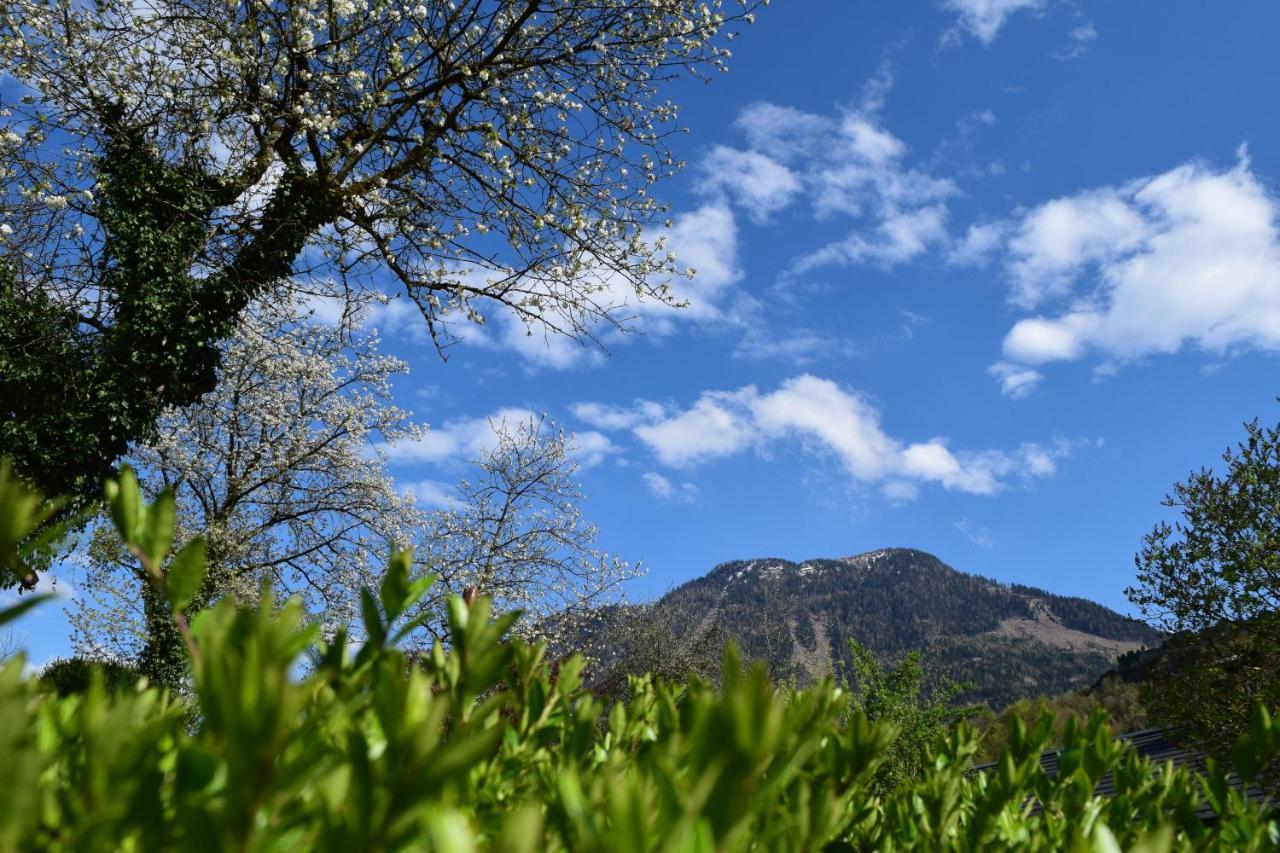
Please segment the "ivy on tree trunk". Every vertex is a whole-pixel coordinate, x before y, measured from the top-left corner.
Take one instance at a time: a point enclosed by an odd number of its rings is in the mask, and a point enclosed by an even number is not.
[[[309,235],[337,216],[337,205],[330,200],[320,180],[300,171],[286,171],[262,214],[261,227],[227,267],[202,277],[192,272],[199,252],[208,243],[211,215],[222,201],[216,182],[197,168],[164,162],[142,139],[125,136],[114,141],[102,161],[98,213],[106,239],[96,290],[110,301],[109,324],[85,324],[72,307],[60,304],[40,289],[21,289],[13,274],[0,265],[0,400],[4,415],[0,431],[0,455],[12,457],[19,473],[47,494],[68,496],[73,510],[97,500],[103,479],[131,443],[151,437],[158,417],[166,407],[189,405],[213,389],[220,357],[219,343],[231,335],[244,308],[272,284],[286,277]]]

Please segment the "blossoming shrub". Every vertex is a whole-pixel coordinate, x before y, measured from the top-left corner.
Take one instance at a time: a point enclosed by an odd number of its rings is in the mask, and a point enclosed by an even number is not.
[[[365,643],[356,651],[340,635],[324,641],[296,602],[239,609],[228,599],[198,613],[184,614],[186,592],[198,585],[201,557],[186,551],[165,564],[165,504],[142,507],[126,479],[111,490],[113,515],[127,541],[168,597],[191,655],[190,693],[180,697],[144,684],[110,693],[96,676],[85,693],[61,697],[26,674],[20,659],[0,668],[0,850],[558,850],[637,851],[935,849],[971,850],[1270,849],[1280,841],[1274,808],[1247,801],[1216,767],[1201,779],[1180,768],[1156,767],[1124,751],[1100,716],[1068,731],[1057,777],[1045,776],[1039,762],[1052,722],[1012,725],[1008,747],[990,773],[969,771],[977,740],[967,728],[940,739],[924,772],[883,796],[873,794],[872,779],[896,732],[848,708],[849,695],[828,682],[803,690],[776,689],[758,667],[746,673],[730,659],[720,687],[633,680],[628,702],[606,708],[582,687],[580,660],[549,661],[541,647],[505,638],[515,616],[493,617],[485,600],[449,604],[449,643],[412,664],[395,645],[414,624],[404,618],[427,587],[409,580],[405,555],[393,557],[380,590],[362,593]],[[1237,753],[1237,768],[1246,781],[1280,753],[1280,726],[1260,708]],[[31,514],[20,489],[0,476],[0,557],[13,554]],[[1114,774],[1115,797],[1094,797],[1094,785],[1106,773]],[[1204,802],[1220,817],[1207,824],[1195,815]]]

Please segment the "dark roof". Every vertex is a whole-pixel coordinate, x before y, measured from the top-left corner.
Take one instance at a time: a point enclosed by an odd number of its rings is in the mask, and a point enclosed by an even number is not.
[[[1188,743],[1178,729],[1153,728],[1117,735],[1118,739],[1127,743],[1141,758],[1148,759],[1159,766],[1170,760],[1175,767],[1182,767],[1194,773],[1201,774],[1205,773],[1207,753],[1202,749]],[[1050,778],[1056,777],[1059,767],[1061,749],[1043,752],[1040,759],[1041,767]],[[1098,782],[1095,788],[1095,796],[1113,796],[1115,792],[1112,773],[1107,773]],[[1243,791],[1248,799],[1255,802],[1263,802],[1267,793],[1255,783]],[[1203,820],[1214,820],[1217,814],[1207,803],[1202,802],[1196,815]],[[976,773],[996,767],[995,761],[972,767],[970,773]],[[1228,776],[1228,783],[1238,788],[1242,782],[1233,770]],[[1038,803],[1033,806],[1033,812],[1038,812],[1040,808]]]

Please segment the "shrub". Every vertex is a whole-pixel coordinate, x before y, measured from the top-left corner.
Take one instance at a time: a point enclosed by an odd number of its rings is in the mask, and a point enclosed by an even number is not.
[[[394,556],[379,590],[362,592],[364,645],[352,650],[342,632],[324,641],[297,601],[239,609],[231,599],[184,617],[183,596],[199,578],[198,554],[169,575],[167,594],[191,656],[190,693],[181,697],[145,684],[110,695],[96,677],[85,693],[59,697],[25,676],[20,659],[0,666],[0,765],[5,768],[6,795],[0,799],[0,849],[81,850],[536,850],[951,849],[955,850],[1266,849],[1280,842],[1272,806],[1250,802],[1212,765],[1204,778],[1140,760],[1114,739],[1101,714],[1067,728],[1057,776],[1047,777],[1038,758],[1052,736],[1052,718],[1011,723],[1007,747],[992,772],[970,772],[977,736],[965,726],[938,739],[922,772],[889,793],[877,794],[873,782],[895,736],[893,722],[870,722],[830,680],[802,690],[775,688],[760,666],[745,669],[729,654],[719,690],[699,679],[683,684],[633,677],[628,700],[607,708],[582,686],[580,658],[549,664],[542,647],[507,638],[514,615],[491,619],[486,599],[449,601],[448,640],[412,666],[396,645],[415,625],[406,617],[429,584],[409,581],[407,554]],[[125,482],[112,503],[127,540],[148,560],[163,550],[163,511],[131,504]],[[1246,781],[1280,751],[1280,725],[1259,708],[1237,752],[1237,770]],[[1095,785],[1113,773],[1115,797],[1094,797]],[[1195,816],[1200,804],[1209,803],[1220,818],[1208,825]],[[17,613],[0,613],[1,626]]]
[[[893,724],[895,735],[886,750],[874,779],[873,790],[877,793],[889,793],[918,778],[931,761],[934,745],[949,726],[978,714],[980,706],[954,706],[954,698],[966,689],[966,685],[943,680],[926,696],[920,652],[912,652],[887,672],[875,659],[869,650],[854,640],[848,640],[848,646],[852,662],[854,702],[851,706],[872,721],[884,721]]]
[[[44,667],[38,679],[62,697],[84,693],[89,690],[95,671],[107,690],[113,693],[133,685],[141,675],[133,668],[119,663],[92,661],[79,656],[52,661]]]

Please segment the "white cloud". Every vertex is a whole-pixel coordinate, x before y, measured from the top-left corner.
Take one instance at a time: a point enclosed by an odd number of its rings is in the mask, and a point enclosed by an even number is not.
[[[980,109],[969,112],[955,121],[953,132],[939,141],[927,163],[930,170],[936,172],[946,171],[955,177],[981,181],[994,176],[1004,175],[1006,168],[1004,162],[998,159],[989,159],[983,139],[987,132],[999,123],[996,115],[991,109]]]
[[[384,453],[392,464],[422,463],[437,463],[455,461],[468,461],[479,457],[497,445],[495,428],[504,425],[513,430],[521,422],[537,418],[537,414],[528,409],[507,407],[499,410],[486,417],[454,419],[428,430],[420,438],[377,446]]]
[[[584,270],[580,287],[590,291],[589,300],[626,327],[653,336],[672,334],[684,323],[723,321],[731,311],[730,304],[737,296],[734,286],[743,276],[738,264],[738,232],[734,213],[722,198],[675,216],[669,229],[655,229],[643,235],[649,243],[664,237],[666,250],[673,252],[681,271],[694,270],[694,275],[660,276],[651,283],[656,287],[667,283],[672,301],[687,304],[678,308],[654,298],[639,298],[633,281],[601,266]],[[567,335],[538,320],[526,322],[509,309],[478,299],[472,306],[484,316],[484,323],[471,322],[457,313],[444,317],[440,325],[446,336],[454,336],[464,345],[514,353],[529,370],[562,370],[604,364],[606,352],[598,345],[617,346],[629,339],[606,320],[588,318],[587,326],[578,337]],[[431,345],[427,324],[416,303],[400,294],[369,306],[366,324],[389,335],[402,336],[422,345]],[[478,267],[451,270],[451,274],[482,288],[499,273]],[[573,324],[552,312],[547,321],[564,329]],[[332,317],[334,306],[316,303],[317,316]],[[543,292],[547,288],[526,280],[520,285],[532,292]]]
[[[860,117],[853,121],[846,118],[841,128],[833,130],[832,148],[814,166],[813,182],[816,213],[820,216],[838,214],[882,220],[921,206],[927,206],[959,192],[953,182],[906,166],[903,162],[907,147],[886,131],[878,132],[875,138],[869,137],[869,119]],[[879,137],[887,137],[894,145]]]
[[[1096,327],[1097,316],[1089,312],[1073,312],[1055,319],[1033,318],[1019,321],[1006,336],[1003,347],[1005,353],[1008,357],[1025,363],[1036,364],[1061,360],[1073,360],[1083,353],[1087,336],[1091,327]]]
[[[524,323],[512,312],[504,308],[491,310],[484,325],[456,320],[442,322],[440,326],[466,345],[515,353],[527,367],[560,370],[604,362],[604,354],[591,342],[584,342],[556,332],[541,322]],[[411,299],[402,294],[374,299],[360,309],[364,312],[363,327],[375,330],[384,336],[404,339],[421,346],[433,346],[428,325],[419,308]],[[307,306],[317,322],[335,326],[341,318],[345,303],[340,299],[319,296],[308,301]],[[484,276],[479,270],[471,275],[478,280]]]
[[[455,506],[457,502],[453,485],[437,480],[424,480],[401,485],[401,490],[415,499],[420,506],[427,509],[446,509]]]
[[[659,314],[669,321],[722,319],[734,285],[740,280],[742,273],[738,263],[738,233],[733,212],[724,204],[714,203],[705,205],[676,218],[668,234],[668,245],[675,254],[682,269],[693,268],[696,272],[692,279],[677,279],[671,283],[673,295],[678,299],[688,300],[688,307],[677,311],[648,302],[649,315]],[[653,323],[645,325],[646,331],[670,331]]]
[[[996,487],[993,474],[989,466],[983,465],[973,468],[965,468],[940,439],[928,442],[914,444],[901,451],[901,470],[908,478],[940,482],[949,488],[989,495]]]
[[[573,458],[582,467],[586,468],[598,465],[606,458],[615,454],[619,450],[607,436],[597,431],[581,431],[573,433],[571,454]]]
[[[752,402],[754,418],[765,437],[779,437],[789,434],[816,441],[834,452],[855,479],[869,481],[883,479],[893,469],[896,444],[880,427],[878,412],[858,394],[845,392],[834,382],[809,375],[802,375],[786,381],[776,392],[756,397]]]
[[[844,116],[841,126],[841,130],[855,159],[869,165],[884,166],[903,156],[907,150],[905,144],[891,133],[877,125],[873,117],[855,113]]]
[[[987,529],[973,525],[968,518],[962,518],[952,525],[972,544],[985,550],[989,550],[994,547],[994,541]]]
[[[479,299],[472,306],[483,318],[483,322],[474,322],[457,313],[445,316],[439,326],[445,339],[456,338],[462,345],[510,352],[518,356],[528,370],[544,369],[561,370],[604,362],[604,355],[594,343],[562,334],[546,322],[536,319],[526,321],[509,308]],[[374,311],[373,318],[391,332],[404,335],[421,345],[432,345],[427,324],[416,303],[400,295]],[[451,274],[481,290],[500,273],[475,266],[467,269],[454,269]],[[591,277],[590,287],[607,290],[611,282],[598,271],[587,271],[583,277]],[[532,293],[547,293],[547,285],[524,280],[519,286]],[[550,323],[567,326],[563,318],[552,310],[544,315]],[[612,305],[611,293],[605,292],[600,302]]]
[[[850,340],[807,327],[771,328],[763,322],[756,322],[747,326],[741,339],[732,351],[732,357],[739,360],[790,364],[796,366],[803,366],[824,358],[848,359],[859,356],[860,351]]]
[[[884,432],[878,409],[861,395],[822,378],[806,374],[787,380],[774,392],[762,393],[753,385],[733,391],[706,391],[686,410],[669,413],[661,419],[632,428],[635,435],[665,465],[682,468],[753,449],[762,453],[777,443],[791,441],[814,452],[832,455],[856,484],[878,484],[892,501],[913,499],[921,484],[933,483],[949,490],[985,495],[995,494],[1005,488],[1011,480],[1049,477],[1056,471],[1056,460],[1071,450],[1063,443],[1050,448],[1028,443],[1014,450],[952,451],[943,438],[909,444]]]
[[[753,222],[764,223],[775,213],[787,207],[802,188],[800,179],[786,166],[759,152],[738,150],[716,145],[700,163],[702,175],[697,185],[700,192],[712,195],[725,193],[746,210]]]
[[[942,0],[941,4],[943,8],[958,15],[957,26],[943,34],[943,44],[954,45],[960,41],[962,32],[967,32],[985,45],[991,45],[1009,17],[1019,11],[1042,11],[1048,4],[1048,0]]]
[[[885,497],[894,505],[902,505],[917,499],[920,491],[919,486],[915,483],[903,480],[890,480],[883,485],[881,490]]]
[[[675,490],[673,485],[669,479],[658,473],[650,471],[642,474],[642,479],[652,495],[660,499],[668,499],[673,495]]]
[[[988,495],[1001,491],[1010,475],[1026,478],[1045,478],[1056,473],[1055,453],[1067,453],[1066,445],[1050,451],[1034,444],[1024,444],[1015,451],[988,450],[952,453],[941,438],[911,445],[902,452],[902,469],[908,476],[919,480],[939,483],[948,489],[975,494]]]
[[[1069,291],[1076,275],[1087,265],[1111,260],[1134,249],[1146,237],[1147,225],[1142,216],[1114,189],[1108,188],[1048,202],[1034,209],[1022,219],[1010,241],[1009,249],[1014,259],[1009,267],[1015,285],[1014,301],[1024,307],[1032,307],[1049,298]]]
[[[1062,62],[1072,61],[1087,52],[1091,43],[1098,37],[1098,31],[1091,21],[1072,29],[1068,36],[1068,44],[1052,54],[1052,58]]]
[[[661,500],[677,500],[685,502],[692,502],[696,497],[698,490],[695,484],[688,482],[677,485],[663,475],[652,471],[642,473],[642,479],[648,489],[653,496]]]
[[[77,599],[78,591],[71,581],[64,577],[46,572],[40,574],[37,584],[33,591],[37,594],[50,594],[66,600]]]
[[[520,424],[540,420],[541,416],[529,409],[517,407],[504,407],[485,417],[460,418],[447,421],[441,426],[430,428],[418,438],[377,446],[390,463],[398,465],[424,463],[436,465],[474,461],[498,445],[497,431],[504,429],[513,434]],[[593,467],[620,451],[609,437],[595,430],[569,432],[570,454],[581,467]],[[425,504],[438,503],[447,497],[448,486],[435,480],[409,484],[404,487]]]
[[[738,236],[734,213],[722,202],[712,202],[673,218],[672,228],[665,230],[666,247],[675,254],[680,270],[693,270],[692,277],[676,276],[669,282],[671,298],[685,306],[677,308],[651,298],[639,300],[632,284],[616,274],[597,272],[594,284],[601,289],[592,297],[601,303],[616,306],[613,316],[636,330],[652,336],[673,335],[682,324],[723,321],[735,296],[734,285],[742,278],[738,262]],[[497,312],[488,326],[468,325],[460,334],[466,343],[516,352],[530,368],[561,370],[605,363],[605,353],[592,341],[584,341],[560,334],[539,323],[525,324],[509,311]],[[620,345],[627,337],[602,324],[588,330],[607,346]]]
[[[503,311],[495,317],[491,335],[480,334],[474,327],[464,335],[464,342],[508,350],[520,356],[526,366],[561,370],[603,363],[605,354],[592,342],[580,340],[561,334],[540,321],[524,322],[510,311]]]
[[[864,262],[873,262],[887,268],[912,260],[948,238],[945,224],[946,208],[940,204],[905,212],[889,212],[870,236],[855,233],[844,239],[827,245],[798,259],[791,267],[793,273],[805,273],[819,267],[834,264],[853,265]]]
[[[715,147],[701,166],[707,175],[700,186],[745,209],[752,220],[761,221],[803,195],[813,216],[819,219],[842,217],[855,221],[848,236],[798,257],[790,272],[802,273],[823,265],[874,263],[889,267],[914,259],[947,239],[945,200],[959,192],[952,181],[935,177],[907,164],[908,146],[885,126],[879,113],[892,82],[886,69],[867,84],[861,104],[833,115],[820,115],[770,103],[755,103],[742,110],[736,124],[746,138],[747,150]]]
[[[520,356],[525,365],[534,368],[564,369],[603,361],[603,354],[596,348],[555,332],[536,321],[527,325],[508,309],[496,309],[488,314],[484,325],[457,320],[441,323],[441,328],[454,335],[465,345],[512,352]],[[401,293],[373,303],[368,307],[365,326],[376,330],[386,337],[401,338],[422,346],[433,346],[427,323],[417,305]],[[334,306],[318,302],[318,319],[334,316]]]
[[[1009,243],[1007,268],[1012,280],[1014,304],[1029,306],[1057,301],[1060,309],[1021,319],[1009,330],[1003,345],[1006,367],[991,370],[1005,384],[1017,366],[1079,359],[1093,353],[1115,363],[1193,346],[1216,355],[1242,349],[1280,350],[1280,238],[1276,225],[1280,202],[1258,181],[1242,151],[1238,164],[1225,172],[1192,162],[1158,176],[1051,201],[1022,216]]]
[[[7,590],[0,590],[0,606],[12,606],[20,603],[25,600],[22,596],[30,594],[51,595],[66,602],[78,598],[78,590],[68,578],[52,572],[44,571],[38,573],[36,586],[28,592],[23,592],[15,588]],[[65,563],[59,568],[59,572],[69,568],[80,568],[73,563]]]
[[[620,406],[588,402],[574,404],[570,409],[576,418],[596,428],[608,431],[616,431],[630,429],[640,424],[655,421],[664,415],[664,407],[656,402],[645,400],[637,400],[630,406]]]
[[[743,395],[754,397],[756,389],[749,387],[740,392],[705,392],[691,409],[654,423],[634,428],[637,437],[654,451],[662,463],[676,467],[692,465],[710,458],[737,453],[751,446],[756,437],[751,423],[740,416]]]
[[[326,295],[314,294],[303,299],[301,308],[314,322],[325,326],[336,327],[342,322],[349,308],[347,300],[339,297]]]
[[[826,148],[834,126],[831,118],[768,102],[757,102],[744,107],[734,125],[744,133],[750,148],[771,157],[775,162],[803,161],[819,156]]]
[[[392,296],[383,301],[377,301],[369,306],[367,319],[365,324],[385,335],[399,336],[420,344],[430,343],[428,330],[419,308],[409,298],[402,296]]]
[[[948,263],[957,266],[983,266],[1002,247],[1005,237],[1005,226],[1001,223],[978,223],[970,225],[964,238],[953,246],[948,258]]]
[[[1043,378],[1042,374],[1031,368],[1006,362],[998,362],[990,366],[988,372],[1000,381],[1002,394],[1013,399],[1020,399],[1029,395]]]
[[[1037,445],[1024,444],[1021,450],[1022,461],[1029,475],[1036,477],[1046,477],[1054,475],[1057,469],[1056,462],[1057,458],[1069,452],[1069,447],[1059,444],[1051,451]]]

